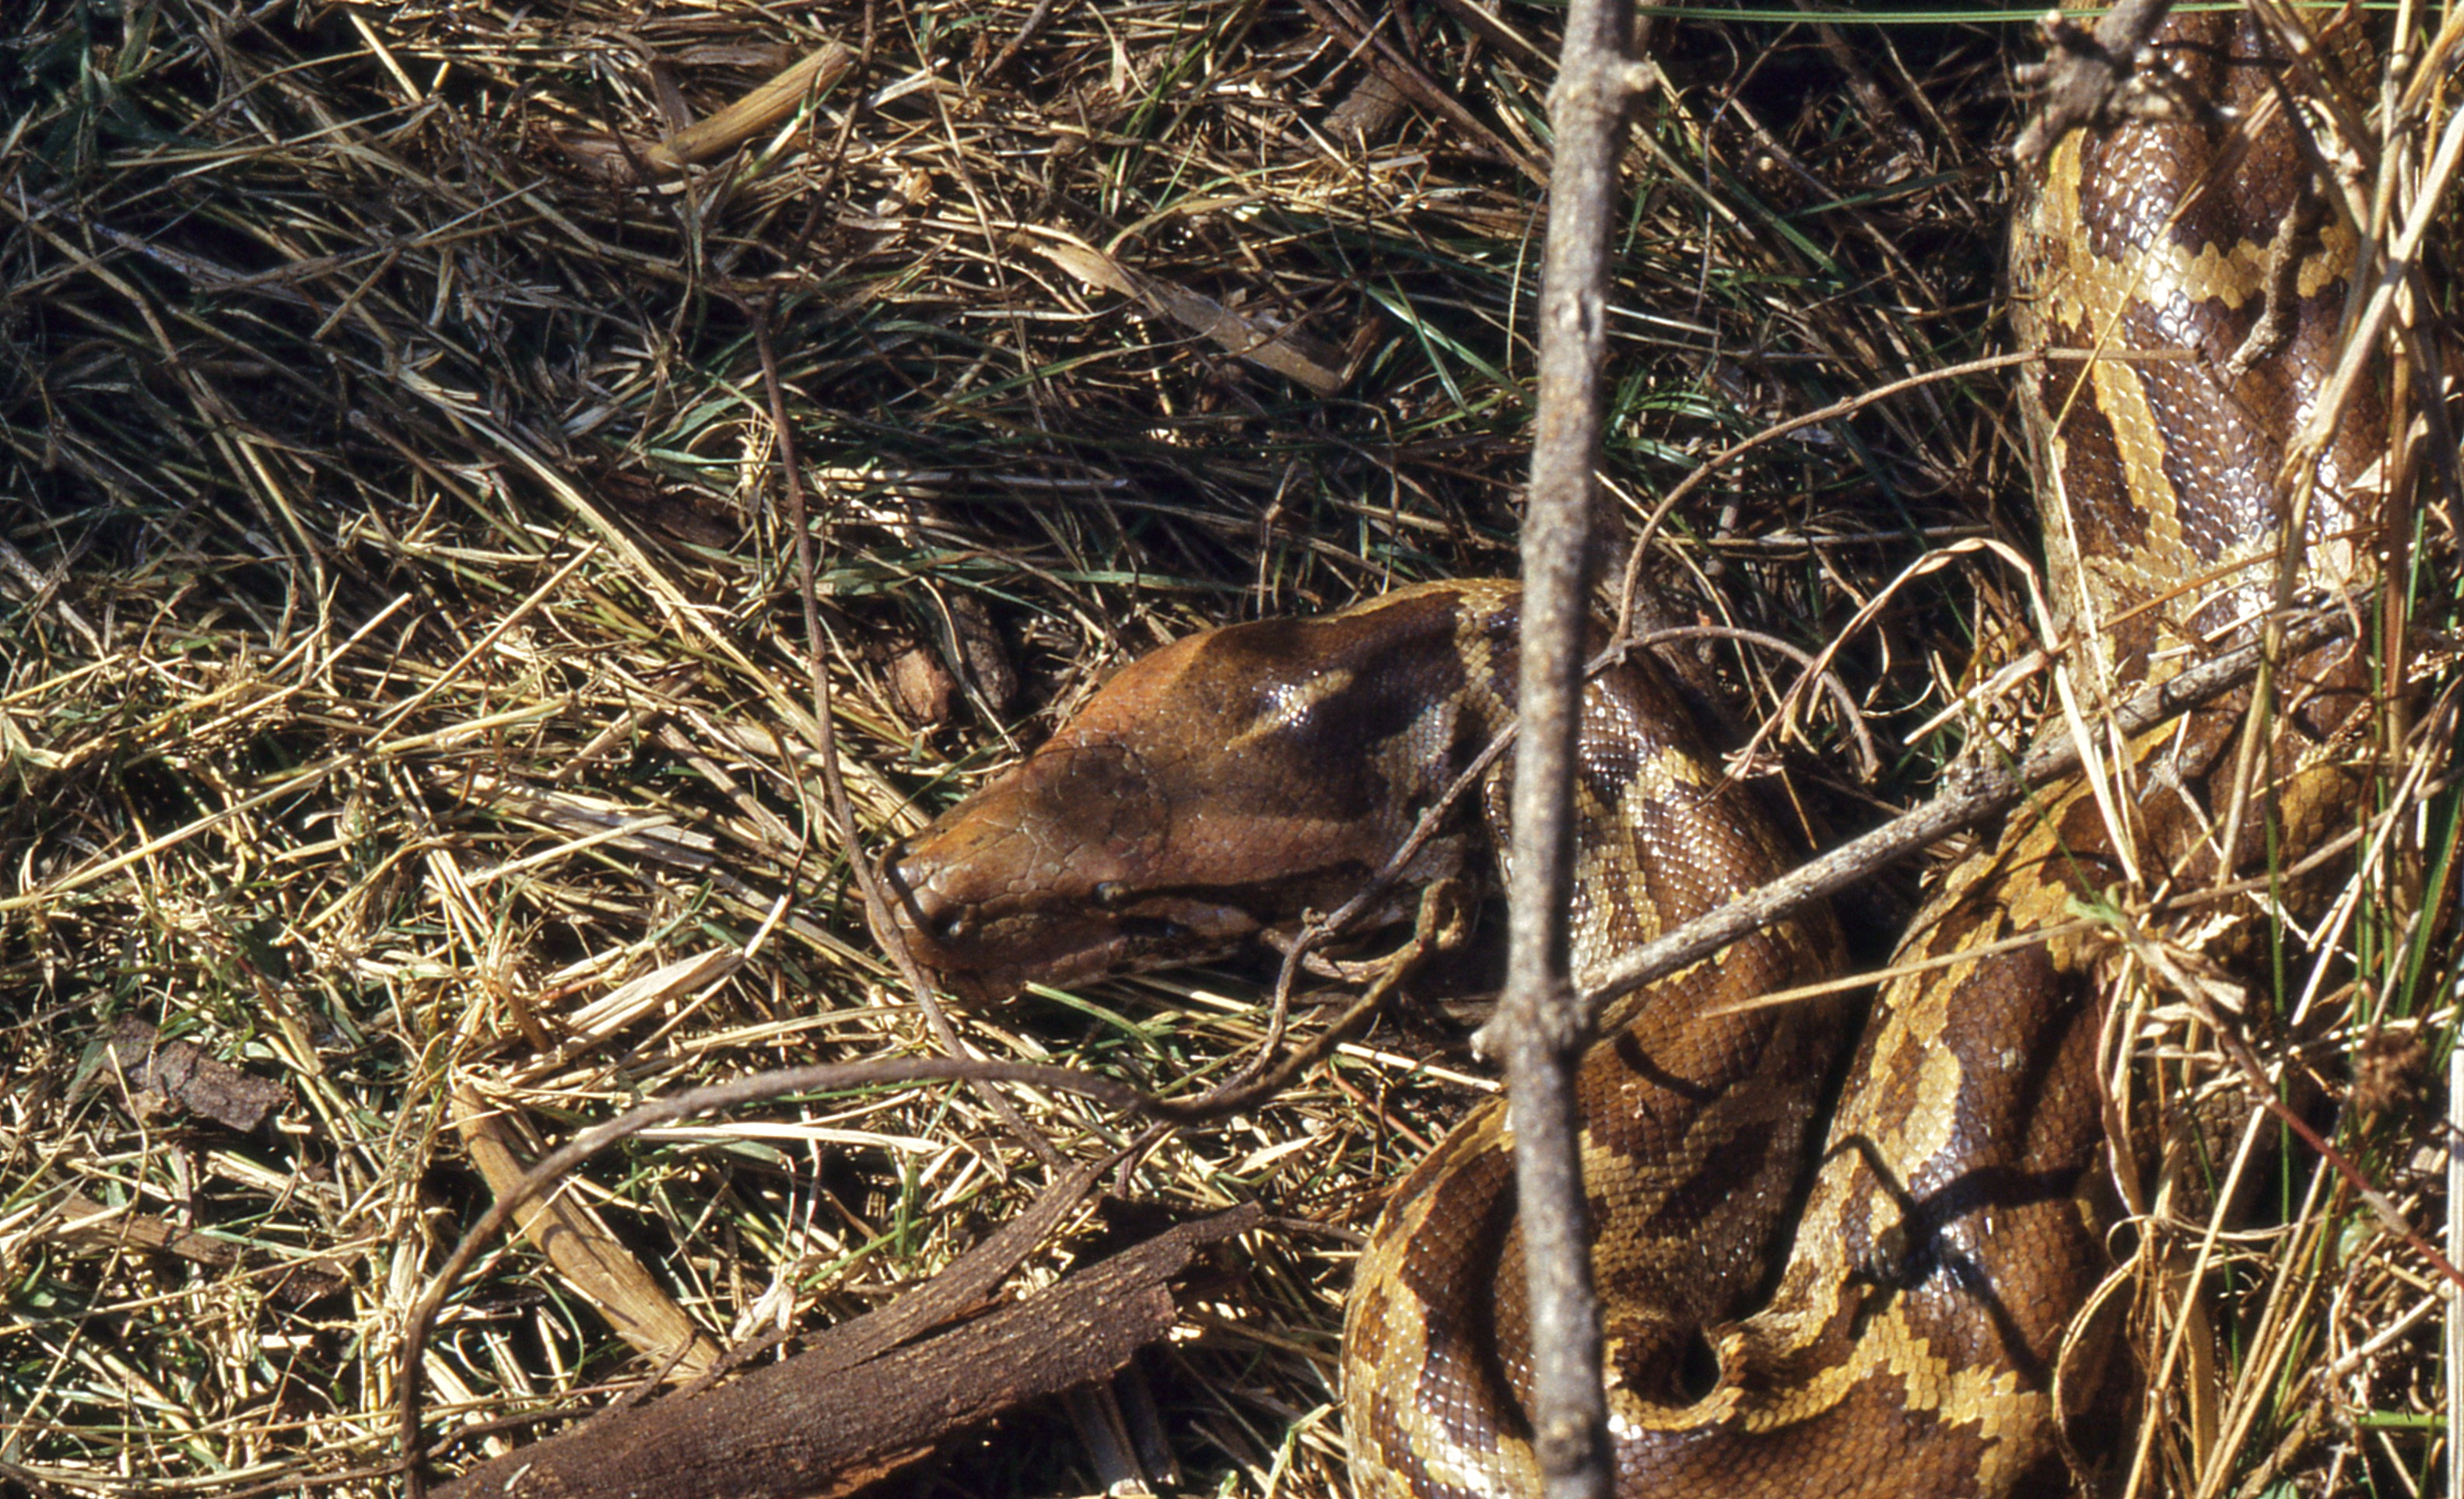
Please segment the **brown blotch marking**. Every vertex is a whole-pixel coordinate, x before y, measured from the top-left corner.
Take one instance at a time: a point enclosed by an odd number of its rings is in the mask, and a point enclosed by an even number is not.
[[[2112,424],[2101,408],[2082,393],[2081,397],[2048,406],[2048,415],[2059,421],[2058,437],[2062,452],[2060,502],[2066,503],[2082,552],[2108,555],[2136,550],[2146,539],[2146,523],[2109,476],[2123,471],[2119,446]],[[2058,502],[2050,496],[2039,503]]]

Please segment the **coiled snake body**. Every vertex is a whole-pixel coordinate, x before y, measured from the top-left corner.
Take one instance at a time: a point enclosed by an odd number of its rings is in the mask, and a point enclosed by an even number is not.
[[[2068,921],[2079,898],[2128,897],[2249,866],[2266,843],[2299,849],[2349,803],[2344,779],[2314,747],[2353,719],[2364,683],[2348,651],[2323,650],[2283,666],[2275,691],[2293,731],[2262,758],[2240,821],[2227,813],[2247,694],[2106,751],[2101,776],[2044,793],[1952,871],[1909,935],[1863,1031],[1792,1232],[1778,1219],[1803,1182],[1815,1096],[1843,1023],[1825,1002],[1726,1012],[1726,1005],[1834,972],[1839,941],[1826,915],[1783,923],[1618,1003],[1579,1076],[1621,1494],[1952,1494],[2060,1490],[2074,1481],[2057,1404],[2084,1405],[2105,1382],[2098,1337],[2064,1338],[2106,1267],[2100,1036],[2117,944]],[[2309,586],[2354,587],[2369,573],[2370,461],[2386,417],[2366,391],[2299,491],[2302,544],[2285,549],[2278,468],[2324,382],[2354,236],[2316,201],[2260,32],[2242,16],[2172,18],[2157,48],[2188,93],[2224,110],[2074,135],[2024,188],[2012,241],[2014,327],[2022,346],[2101,353],[2039,365],[2021,384],[2036,466],[2064,703],[2082,723],[2145,683],[2194,665],[2274,599],[2288,549]],[[1514,695],[1512,585],[1463,583],[1409,589],[1320,620],[1268,620],[1187,638],[1127,668],[1025,763],[952,811],[891,861],[903,936],[956,991],[982,996],[1197,959],[1348,898],[1507,718]],[[1401,1183],[1359,1264],[1347,1319],[1343,1366],[1355,1484],[1363,1499],[1537,1493],[1524,1406],[1529,1369],[1505,1108],[1478,1108]],[[1582,726],[1576,981],[1596,978],[1617,954],[1784,871],[1789,847],[1695,744],[1661,678],[1635,663],[1593,679]],[[1463,857],[1464,830],[1422,849],[1413,872],[1441,878]],[[1482,784],[1483,822],[1503,817],[1504,767]]]

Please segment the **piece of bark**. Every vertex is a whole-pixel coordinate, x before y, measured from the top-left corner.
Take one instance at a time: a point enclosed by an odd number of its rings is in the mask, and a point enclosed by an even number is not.
[[[1250,1203],[1171,1230],[1071,1275],[1040,1294],[850,1367],[844,1349],[821,1349],[757,1371],[712,1394],[630,1409],[491,1462],[439,1491],[439,1499],[545,1499],[621,1493],[631,1499],[838,1499],[929,1453],[941,1439],[1020,1403],[1110,1375],[1176,1324],[1177,1311],[1166,1281],[1185,1269],[1199,1247],[1255,1227],[1263,1215]]]
[[[980,602],[969,593],[950,592],[944,600],[952,640],[951,662],[960,670],[985,708],[997,716],[1007,709],[1018,694],[1020,682],[997,626]]]
[[[1055,1179],[1029,1208],[997,1229],[924,1285],[871,1312],[806,1338],[797,1356],[811,1377],[842,1370],[873,1358],[935,1328],[979,1309],[984,1298],[1083,1201],[1098,1172],[1095,1166],[1081,1164]]]
[[[1382,141],[1389,127],[1402,114],[1407,102],[1401,91],[1384,76],[1372,70],[1366,73],[1345,97],[1329,113],[1323,125],[1328,134],[1339,140],[1371,143]]]
[[[1463,102],[1380,33],[1378,26],[1348,0],[1301,0],[1304,11],[1348,49],[1357,49],[1362,61],[1407,98],[1461,133],[1469,148],[1511,165],[1538,187],[1547,187],[1551,180],[1550,164],[1526,153],[1482,121]]]
[[[905,721],[927,731],[949,722],[962,688],[996,723],[1017,696],[1020,682],[997,626],[980,602],[969,593],[935,589],[928,597],[927,608],[936,616],[928,640],[904,623],[877,628],[872,651],[881,660],[891,706]]]
[[[110,1058],[132,1090],[131,1112],[145,1112],[149,1098],[197,1113],[243,1134],[256,1130],[275,1110],[291,1100],[289,1090],[279,1083],[255,1076],[215,1059],[191,1042],[162,1040],[153,1025],[130,1016],[116,1024],[107,1044]]]

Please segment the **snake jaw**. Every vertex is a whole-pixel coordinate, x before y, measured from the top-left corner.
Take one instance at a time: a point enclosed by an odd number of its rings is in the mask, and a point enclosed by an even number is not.
[[[1019,845],[1037,843],[1002,813],[1001,799],[1015,794],[1005,782],[988,790],[987,805],[937,827],[919,844],[893,848],[882,862],[894,937],[951,992],[973,1003],[994,1003],[1010,998],[1033,981],[1067,986],[1113,974],[1210,960],[1230,952],[1265,923],[1238,901],[1199,892],[1152,888],[1134,865],[1135,845],[1089,861],[1066,884],[1023,884],[1011,876]]]
[[[1118,912],[1096,915],[1062,910],[1016,910],[994,913],[964,907],[949,908],[939,931],[918,927],[902,912],[896,923],[912,953],[952,994],[974,1003],[995,1003],[1014,997],[1031,982],[1067,987],[1123,973],[1205,962],[1234,951],[1261,923],[1237,905],[1167,896],[1132,903]]]

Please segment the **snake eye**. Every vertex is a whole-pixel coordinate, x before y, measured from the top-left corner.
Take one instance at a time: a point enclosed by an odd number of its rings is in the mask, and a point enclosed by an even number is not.
[[[963,939],[973,927],[973,908],[961,906],[951,911],[934,923],[934,932],[936,938],[945,942]]]
[[[1098,906],[1109,910],[1117,909],[1128,901],[1129,895],[1127,888],[1119,881],[1106,880],[1093,885],[1091,897]]]

